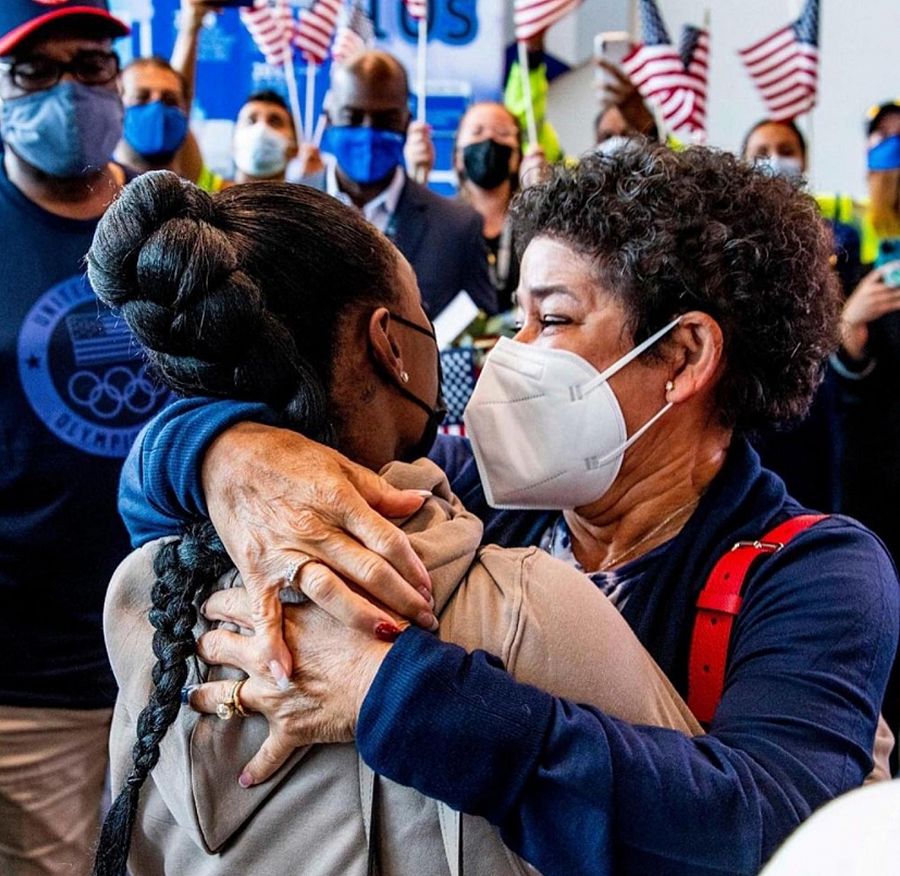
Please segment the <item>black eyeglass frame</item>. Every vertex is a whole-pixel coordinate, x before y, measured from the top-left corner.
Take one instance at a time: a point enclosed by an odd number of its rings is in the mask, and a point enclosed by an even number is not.
[[[121,71],[121,63],[116,51],[86,50],[78,52],[70,61],[65,62],[39,55],[12,60],[8,59],[0,59],[0,70],[8,74],[12,84],[21,90],[29,93],[43,91],[55,87],[66,73],[70,73],[80,83],[92,86],[106,85],[114,81]],[[33,73],[30,81],[21,79],[23,72],[22,68],[37,64],[46,64],[43,79]],[[88,68],[93,60],[97,71],[93,76]],[[100,70],[103,65],[109,65],[104,69]]]

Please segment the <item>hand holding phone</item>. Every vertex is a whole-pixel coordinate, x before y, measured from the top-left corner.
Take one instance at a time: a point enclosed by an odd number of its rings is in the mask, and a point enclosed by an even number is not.
[[[875,261],[874,266],[881,269],[881,278],[883,283],[890,288],[900,288],[900,239],[894,238],[888,238],[880,241],[878,254]]]

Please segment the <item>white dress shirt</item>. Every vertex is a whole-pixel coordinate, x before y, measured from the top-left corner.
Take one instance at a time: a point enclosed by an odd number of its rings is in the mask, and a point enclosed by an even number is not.
[[[405,169],[401,166],[397,166],[390,183],[385,190],[372,200],[363,205],[362,212],[365,218],[383,233],[387,232],[390,222],[396,210],[406,179]],[[340,189],[336,173],[336,165],[335,161],[329,161],[326,168],[326,192],[348,206],[356,208],[349,196]]]

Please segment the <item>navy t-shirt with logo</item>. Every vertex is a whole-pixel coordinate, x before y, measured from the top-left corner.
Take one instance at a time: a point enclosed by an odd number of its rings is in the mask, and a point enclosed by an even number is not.
[[[11,184],[3,169],[0,151],[0,485],[0,705],[97,708],[112,704],[116,689],[107,662],[102,633],[102,604],[110,576],[130,547],[115,507],[120,466],[141,426],[168,401],[168,394],[150,379],[134,343],[122,321],[96,300],[84,274],[84,258],[98,223],[60,218],[36,206]]]

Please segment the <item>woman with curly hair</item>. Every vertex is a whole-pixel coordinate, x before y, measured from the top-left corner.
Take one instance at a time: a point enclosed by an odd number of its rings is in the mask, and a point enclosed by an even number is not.
[[[253,637],[214,630],[200,641],[205,659],[243,668],[242,709],[264,713],[271,727],[268,742],[240,774],[241,786],[266,787],[284,759],[309,742],[355,737],[362,758],[379,774],[497,825],[506,844],[547,875],[608,872],[639,874],[755,873],[792,829],[825,801],[861,783],[870,772],[886,679],[897,645],[900,608],[896,571],[878,539],[852,520],[812,518],[760,464],[746,437],[754,429],[803,415],[836,340],[839,297],[829,264],[830,242],[812,201],[784,180],[768,178],[730,156],[704,150],[635,146],[564,169],[519,197],[513,209],[515,238],[522,248],[521,331],[492,352],[467,412],[468,440],[440,440],[430,456],[446,470],[455,493],[485,522],[485,542],[539,546],[588,576],[613,603],[679,693],[690,702],[705,673],[722,673],[720,691],[697,706],[709,732],[695,735],[637,724],[519,683],[485,652],[468,652],[412,625],[390,643],[372,636],[375,625],[392,621],[384,605],[415,619],[420,609],[410,595],[423,582],[401,533],[361,509],[367,500],[389,514],[404,498],[328,450],[294,434],[239,421],[275,419],[257,404],[180,401],[145,436],[126,473],[123,507],[136,537],[169,533],[174,519],[208,512],[247,584],[247,599],[211,597],[204,612],[255,631]],[[742,592],[708,593],[708,581],[724,555],[755,557],[741,578]],[[275,594],[300,557],[299,588],[319,606],[291,607],[283,641]],[[216,680],[190,693],[191,706],[206,713],[231,703],[232,683]],[[692,639],[701,622],[728,657],[697,661]],[[782,538],[783,524],[804,517],[806,527]],[[370,592],[377,604],[360,604],[358,587]],[[402,572],[413,586],[404,591],[395,578]]]

